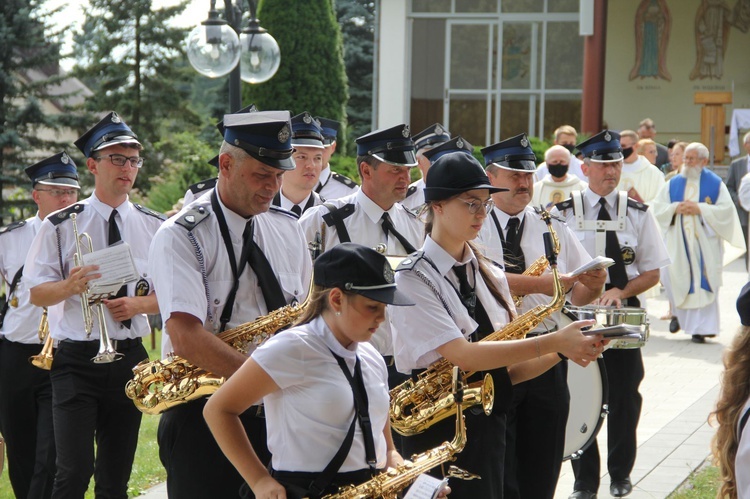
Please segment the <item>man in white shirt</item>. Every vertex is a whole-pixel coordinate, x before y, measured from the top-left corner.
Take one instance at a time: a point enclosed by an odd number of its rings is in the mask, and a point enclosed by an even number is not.
[[[359,188],[356,182],[344,175],[332,171],[329,162],[336,149],[337,143],[337,135],[341,125],[338,121],[320,117],[315,118],[320,124],[322,131],[324,148],[322,162],[323,166],[315,192],[320,195],[322,200],[331,200],[340,198],[356,192]]]
[[[320,196],[312,190],[318,183],[322,167],[323,151],[324,150],[322,132],[319,124],[307,111],[292,117],[292,144],[294,151],[292,158],[295,164],[295,168],[284,173],[282,185],[279,191],[273,200],[273,205],[277,206],[292,212],[299,217],[310,208],[322,203]]]
[[[581,161],[573,154],[577,141],[577,132],[575,128],[570,125],[563,125],[554,130],[554,136],[553,145],[558,145],[564,147],[571,155],[568,172],[582,180],[587,180],[581,169]],[[540,180],[549,174],[546,163],[541,163],[538,167],[536,173],[536,180]]]
[[[22,277],[26,254],[43,221],[49,214],[61,209],[76,201],[80,190],[76,166],[65,151],[30,166],[24,170],[31,180],[32,196],[39,209],[35,216],[0,228],[0,278],[5,284],[6,295],[0,305],[0,428],[6,439],[10,481],[15,497],[50,498],[55,474],[55,448],[52,411],[52,390],[49,367],[43,368],[29,362],[31,356],[38,357],[47,339],[39,319],[48,312],[30,303],[29,287]]]

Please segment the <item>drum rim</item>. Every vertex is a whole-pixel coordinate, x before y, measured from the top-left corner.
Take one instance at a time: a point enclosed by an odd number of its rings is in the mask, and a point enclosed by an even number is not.
[[[584,452],[591,446],[596,439],[607,416],[609,411],[608,407],[609,393],[608,376],[604,359],[600,357],[597,362],[602,380],[602,402],[598,420],[591,435],[581,448],[571,454],[563,455],[563,461],[574,460],[579,459]]]

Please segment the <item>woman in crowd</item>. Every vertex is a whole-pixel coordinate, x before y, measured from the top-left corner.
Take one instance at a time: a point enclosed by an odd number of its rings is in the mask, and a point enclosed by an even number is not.
[[[750,282],[743,287],[737,302],[737,309],[740,316],[742,327],[724,356],[724,373],[722,374],[721,391],[715,411],[711,415],[711,419],[719,424],[712,443],[714,456],[717,462],[722,480],[718,497],[734,499],[750,499],[750,425],[748,421],[750,417]]]
[[[512,341],[476,342],[481,338],[509,323],[515,312],[504,273],[475,250],[471,242],[477,236],[492,205],[490,194],[503,189],[493,188],[482,166],[469,154],[458,152],[444,155],[432,165],[426,180],[426,239],[422,249],[402,262],[397,271],[396,279],[400,290],[408,293],[420,306],[408,311],[396,307],[389,311],[393,331],[396,365],[400,372],[415,374],[442,358],[466,371],[486,371],[492,374],[495,386],[495,410],[487,417],[478,406],[466,411],[467,445],[456,461],[457,466],[481,476],[481,480],[452,482],[452,497],[493,499],[502,497],[505,444],[505,414],[502,406],[511,400],[511,385],[531,378],[545,371],[566,356],[584,366],[595,360],[603,348],[600,335],[588,336],[581,333],[581,327],[591,325],[593,321],[576,322],[556,332],[533,338]],[[446,419],[432,426],[421,434],[404,439],[404,453],[423,451],[451,438],[454,432],[452,420]]]
[[[386,367],[381,355],[367,342],[385,317],[385,305],[413,305],[406,295],[397,290],[392,270],[384,256],[369,248],[350,242],[332,248],[317,259],[314,265],[314,285],[309,303],[295,327],[274,336],[255,351],[250,358],[209,400],[204,411],[205,418],[219,445],[258,498],[313,497],[336,492],[338,487],[368,481],[377,471],[403,463],[393,444],[388,417],[389,403]],[[273,455],[271,471],[267,470],[256,456],[238,416],[262,399],[265,404],[269,449]]]

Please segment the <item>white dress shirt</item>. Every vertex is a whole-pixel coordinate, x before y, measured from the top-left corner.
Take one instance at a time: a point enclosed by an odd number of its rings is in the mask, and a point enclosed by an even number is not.
[[[108,247],[108,222],[113,209],[117,210],[117,222],[122,241],[128,242],[140,282],[147,282],[149,292],[154,290],[148,263],[148,249],[152,238],[162,222],[160,218],[137,209],[128,199],[115,209],[102,202],[93,194],[89,198],[69,207],[51,214],[42,223],[28,253],[24,269],[24,276],[30,288],[49,282],[57,282],[66,278],[74,266],[74,256],[76,248],[72,221],[67,217],[55,225],[52,220],[59,220],[58,216],[78,207],[76,224],[79,234],[87,233],[91,238],[94,251]],[[97,340],[100,334],[98,320],[94,320],[91,336],[85,334],[80,295],[73,295],[62,302],[62,306],[48,308],[50,333],[55,340],[69,339],[78,341]],[[130,329],[114,319],[107,309],[103,306],[108,334],[112,340],[118,340],[141,337],[151,333],[146,314],[138,314],[132,317]],[[127,296],[135,296],[136,281],[127,284]],[[86,244],[82,244],[84,254],[89,251]]]
[[[456,265],[468,264],[467,277],[470,285],[474,286],[477,298],[485,308],[494,330],[498,330],[510,320],[505,309],[496,302],[479,273],[477,257],[467,246],[463,261],[458,262],[428,236],[421,250],[434,266],[425,258],[418,259],[413,268],[396,272],[396,282],[400,290],[407,294],[417,303],[416,307],[391,307],[389,317],[393,334],[394,354],[397,368],[400,372],[409,373],[415,369],[425,368],[442,357],[436,348],[458,338],[469,338],[479,324],[471,317],[460,299],[457,291],[459,287],[458,279],[452,269]],[[497,266],[489,265],[490,271],[495,279],[495,283],[509,305],[513,309],[512,300],[504,274]],[[411,265],[410,256],[404,261],[403,265]],[[469,271],[473,267],[475,274]],[[427,284],[424,279],[432,284]]]
[[[199,319],[206,329],[215,333],[219,332],[221,314],[234,281],[228,255],[216,216],[212,211],[210,190],[190,205],[191,209],[204,209],[210,214],[190,231],[176,223],[188,210],[184,209],[166,222],[155,235],[150,250],[150,264],[162,319],[165,324],[174,312],[187,313]],[[287,303],[294,301],[303,302],[307,295],[311,278],[312,264],[304,237],[295,216],[273,209],[255,216],[253,237],[273,268]],[[269,313],[255,274],[248,263],[240,277],[231,317],[226,328],[232,328]],[[218,198],[228,226],[235,256],[238,260],[242,247],[242,236],[248,220],[228,209]],[[166,327],[162,342],[162,356],[173,351]]]
[[[385,467],[387,447],[383,431],[389,416],[389,399],[386,365],[378,353],[369,343],[353,343],[347,350],[337,340],[321,316],[311,322],[282,332],[268,340],[253,353],[252,357],[281,389],[264,397],[266,414],[268,447],[272,454],[273,469],[286,471],[321,472],[340,448],[354,417],[354,407],[351,387],[331,351],[344,359],[352,374],[358,356],[367,394],[378,468]],[[357,421],[351,449],[340,469],[340,473],[367,469],[363,434]]]
[[[416,211],[425,203],[425,198],[424,193],[425,183],[423,177],[409,185],[409,190],[414,189],[412,194],[408,195],[401,203],[401,205],[411,210]]]

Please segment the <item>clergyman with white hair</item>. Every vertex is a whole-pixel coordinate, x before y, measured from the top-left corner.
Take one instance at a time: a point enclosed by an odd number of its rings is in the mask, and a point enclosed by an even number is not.
[[[719,290],[722,284],[723,240],[738,248],[745,249],[744,237],[732,199],[726,186],[718,175],[706,168],[709,158],[709,152],[705,145],[696,142],[688,145],[684,154],[684,165],[682,171],[667,182],[652,203],[652,209],[665,234],[667,247],[673,263],[662,271],[661,278],[675,305],[674,313],[683,329],[695,343],[705,343],[705,338],[715,337],[720,332],[720,322],[718,300]]]

